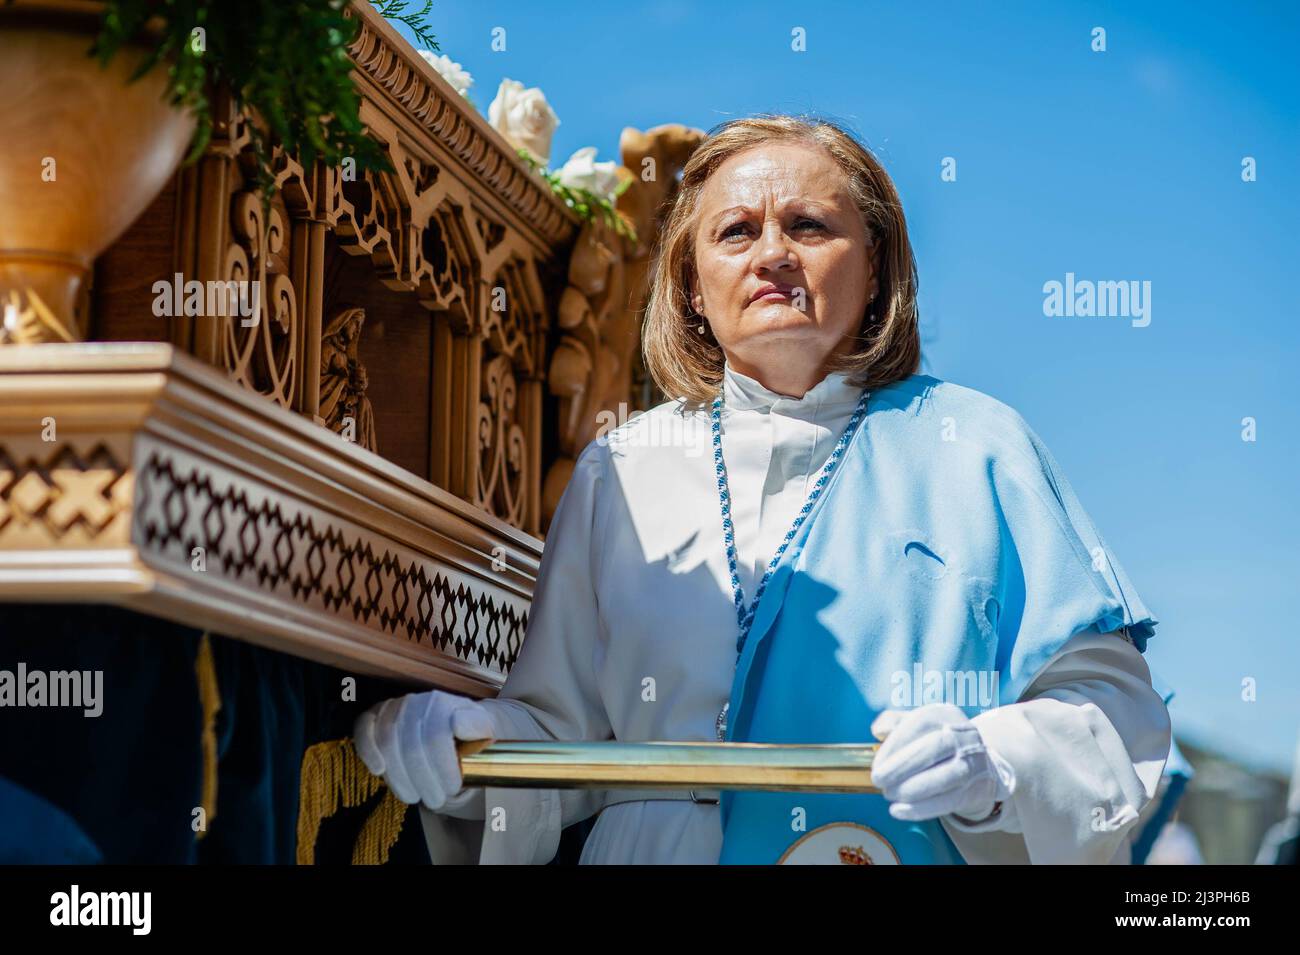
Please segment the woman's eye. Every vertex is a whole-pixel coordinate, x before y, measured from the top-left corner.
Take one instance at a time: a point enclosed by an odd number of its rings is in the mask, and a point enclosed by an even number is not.
[[[800,217],[794,224],[795,230],[824,231],[825,227],[820,221]],[[719,239],[726,239],[734,235],[748,232],[748,223],[740,222],[727,227],[719,235]]]

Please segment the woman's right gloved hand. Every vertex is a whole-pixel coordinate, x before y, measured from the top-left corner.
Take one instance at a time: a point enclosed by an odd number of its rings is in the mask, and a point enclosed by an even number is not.
[[[456,750],[456,740],[492,739],[495,733],[487,707],[466,696],[434,690],[390,699],[370,709],[358,718],[354,728],[354,742],[357,753],[372,774],[383,778],[397,798],[408,804],[419,802],[434,812],[462,791],[462,778]]]

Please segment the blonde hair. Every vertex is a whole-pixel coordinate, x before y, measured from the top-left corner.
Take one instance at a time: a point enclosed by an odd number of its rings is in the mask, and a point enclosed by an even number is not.
[[[826,371],[842,371],[867,388],[878,388],[903,379],[919,370],[921,352],[916,298],[917,274],[902,207],[894,184],[872,153],[839,125],[821,118],[774,114],[766,114],[723,122],[710,131],[685,164],[678,191],[662,225],[650,273],[650,288],[642,330],[642,354],[647,371],[668,399],[682,397],[701,403],[712,399],[722,379],[725,356],[710,329],[701,335],[694,329],[704,321],[691,304],[689,290],[694,279],[694,233],[703,187],[723,162],[749,147],[780,141],[793,141],[822,146],[847,176],[851,194],[863,217],[877,270],[878,289],[876,299],[868,305],[856,335],[862,346],[850,352],[832,355]]]

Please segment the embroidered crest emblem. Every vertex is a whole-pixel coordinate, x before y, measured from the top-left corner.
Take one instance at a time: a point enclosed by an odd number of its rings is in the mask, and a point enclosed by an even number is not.
[[[901,864],[897,853],[889,842],[875,830],[861,824],[849,822],[838,822],[821,826],[807,833],[787,848],[780,858],[777,864],[830,865],[844,864],[859,865],[894,865]]]

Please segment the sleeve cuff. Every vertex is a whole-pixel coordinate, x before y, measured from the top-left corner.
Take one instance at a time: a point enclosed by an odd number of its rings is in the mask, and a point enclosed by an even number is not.
[[[951,814],[951,818],[961,825],[969,830],[971,827],[982,826],[995,820],[1001,822],[1001,814],[1003,805],[1003,801],[997,801],[988,815],[981,819],[977,820],[971,820],[961,815],[955,813]]]
[[[1014,770],[1000,754],[1003,748],[999,746],[999,741],[1006,731],[1005,723],[1011,706],[993,708],[977,715],[970,720],[978,729],[996,769],[1001,777],[1007,795],[995,803],[989,814],[978,820],[971,820],[956,814],[950,814],[945,817],[956,830],[973,833],[992,831],[1020,832],[1014,798],[1016,783]]]

